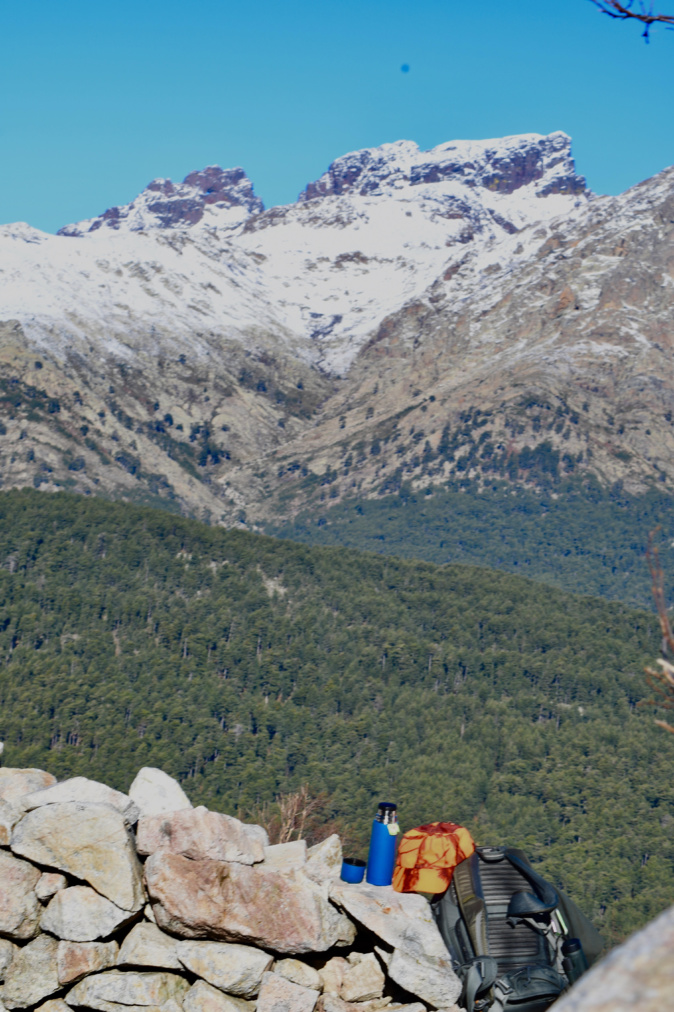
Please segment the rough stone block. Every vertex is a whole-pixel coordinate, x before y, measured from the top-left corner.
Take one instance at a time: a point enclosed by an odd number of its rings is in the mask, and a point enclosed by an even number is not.
[[[319,997],[318,991],[298,985],[277,974],[269,972],[264,974],[255,1012],[312,1012]]]
[[[273,968],[273,972],[284,977],[292,982],[304,987],[310,988],[320,992],[323,986],[319,972],[315,969],[307,964],[297,959],[291,958],[287,958],[277,962]]]
[[[85,977],[68,992],[66,999],[70,1006],[81,1006],[101,1012],[132,1012],[133,1008],[149,1008],[156,1012],[161,1009],[165,1012],[180,1012],[183,998],[189,989],[189,983],[181,976],[166,972],[143,972],[110,970],[102,973]]]
[[[247,999],[254,998],[259,992],[263,976],[273,962],[273,957],[267,953],[252,946],[208,941],[178,941],[176,945],[176,952],[181,964],[193,973],[219,989],[235,996]]]
[[[256,1004],[223,993],[222,991],[203,980],[197,980],[187,993],[183,1001],[183,1012],[254,1012]]]
[[[15,857],[5,851],[0,851],[0,934],[17,941],[24,941],[34,937],[37,933],[42,909],[34,892],[40,877],[40,871],[28,862]]]
[[[182,965],[177,957],[176,946],[177,940],[161,931],[154,923],[140,922],[134,926],[122,943],[118,958],[118,966],[156,968],[174,970],[182,970]]]
[[[46,902],[58,892],[67,887],[67,880],[62,874],[58,873],[45,872],[40,876],[35,891],[38,899],[42,902]]]
[[[79,942],[93,941],[107,937],[134,918],[134,913],[120,908],[88,886],[74,886],[61,890],[55,894],[42,914],[40,927],[61,939]]]
[[[115,941],[105,942],[79,942],[61,941],[58,946],[57,953],[57,971],[59,983],[63,985],[74,983],[86,975],[99,972],[115,965],[119,948]]]
[[[101,783],[79,776],[61,782],[22,797],[22,805],[25,811],[30,811],[48,804],[71,802],[77,802],[93,804],[106,804],[119,811],[127,825],[132,826],[139,818],[139,809],[128,796]]]
[[[207,859],[252,864],[263,861],[264,850],[261,844],[245,832],[243,824],[236,818],[210,811],[201,806],[156,816],[143,816],[139,821],[137,831],[137,848],[139,854],[148,855],[162,849],[196,860]]]
[[[138,808],[141,816],[154,816],[192,807],[191,803],[177,781],[161,770],[153,767],[143,767],[137,774],[129,790],[129,796]]]
[[[61,985],[58,980],[57,959],[58,941],[46,935],[40,935],[16,953],[6,973],[3,991],[3,1001],[7,1009],[27,1008],[36,1004],[42,999],[59,990]]]

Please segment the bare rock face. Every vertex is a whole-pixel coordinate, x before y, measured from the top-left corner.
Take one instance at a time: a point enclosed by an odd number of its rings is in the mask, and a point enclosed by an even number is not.
[[[307,964],[297,959],[291,958],[286,958],[276,963],[273,972],[298,985],[316,990],[320,992],[323,986],[319,972]]]
[[[213,812],[202,806],[159,815],[141,817],[137,830],[137,849],[140,854],[149,855],[161,849],[196,860],[207,859],[252,864],[264,860],[264,850],[260,842],[245,832],[243,824],[239,820],[224,814]]]
[[[160,815],[179,810],[192,808],[191,803],[177,781],[161,770],[151,767],[143,767],[137,774],[129,790],[129,796],[139,809],[141,816],[149,816]]]
[[[70,874],[89,883],[98,892],[126,911],[139,910],[144,902],[140,865],[131,836],[120,813],[107,805],[66,802],[46,805],[29,812],[16,827],[12,835],[11,846],[13,851],[34,861]]]
[[[554,1004],[554,1012],[657,1012],[674,1007],[674,905],[644,928],[637,932],[598,963],[565,995]]]
[[[162,932],[154,923],[140,922],[134,926],[123,942],[118,957],[118,966],[158,968],[173,970],[182,970],[182,965],[178,958],[176,950],[176,939]]]
[[[243,823],[243,830],[247,836],[261,844],[263,848],[269,846],[269,839],[267,831],[263,826],[255,824],[249,824]]]
[[[20,769],[3,766],[0,770],[0,800],[12,803],[20,801],[26,794],[46,788],[56,783],[56,778],[48,772],[34,768]]]
[[[69,1006],[82,1006],[102,1012],[129,1012],[129,1007],[147,1007],[156,1012],[161,1009],[170,1010],[179,1010],[182,999],[189,989],[189,984],[183,977],[165,972],[143,972],[110,970],[103,973],[86,977],[73,987],[66,996]]]
[[[134,825],[139,816],[139,810],[128,796],[103,784],[84,777],[75,777],[27,795],[22,800],[24,811],[30,811],[48,804],[71,802],[79,802],[91,804],[107,804],[119,811],[128,825]]]
[[[19,951],[17,946],[7,939],[0,939],[0,983],[4,978],[5,974],[15,954]]]
[[[338,879],[340,875],[343,857],[342,847],[340,838],[337,834],[333,834],[325,840],[307,850],[307,861],[303,872],[315,881],[320,883],[334,879]]]
[[[146,881],[158,926],[184,937],[246,942],[286,954],[326,950],[339,941],[344,931],[344,921],[312,882],[295,874],[283,875],[263,868],[207,860],[191,861],[181,856],[159,851],[149,858],[145,867]]]
[[[185,997],[182,1004],[185,1012],[253,1012],[255,1004],[226,994],[203,980],[197,980]]]
[[[298,840],[264,847],[264,861],[266,866],[275,870],[283,872],[295,870],[303,868],[307,860],[307,846],[305,840]]]
[[[449,954],[445,953],[445,957],[414,955],[396,948],[388,961],[388,976],[410,993],[415,995],[436,1009],[445,1008],[452,1005],[461,994],[462,985],[454,972]]]
[[[275,973],[265,973],[263,979],[256,1007],[258,1012],[312,1012],[319,997],[318,991],[298,985]]]
[[[33,938],[37,934],[41,910],[35,891],[40,875],[40,871],[27,862],[19,859],[4,851],[0,851],[0,933],[14,940],[21,941]]]
[[[340,996],[345,1002],[364,1002],[382,996],[385,982],[385,976],[375,955],[369,952],[354,965],[350,965],[344,976]]]
[[[53,998],[48,1000],[37,1007],[35,1012],[71,1012],[70,1007],[62,998]]]
[[[58,946],[57,953],[57,971],[59,983],[65,985],[75,982],[87,975],[101,971],[115,965],[119,948],[116,942],[79,942],[61,941]]]
[[[78,942],[88,942],[107,937],[135,917],[134,913],[127,910],[123,910],[91,888],[84,886],[74,886],[60,891],[50,901],[41,918],[40,925],[42,929],[62,939]]]
[[[42,999],[59,990],[60,986],[58,978],[57,959],[58,941],[46,935],[40,935],[17,952],[6,974],[3,992],[3,1001],[7,1009],[25,1008],[34,1005]]]
[[[38,898],[41,902],[46,902],[59,891],[67,887],[67,880],[62,874],[45,872],[40,876],[35,891]]]

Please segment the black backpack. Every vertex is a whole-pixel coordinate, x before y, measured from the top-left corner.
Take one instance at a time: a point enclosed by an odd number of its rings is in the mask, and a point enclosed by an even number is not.
[[[433,913],[458,975],[464,984],[460,1002],[468,1012],[544,1012],[597,958],[603,947],[603,940],[591,923],[567,897],[540,876],[520,850],[504,847],[478,847],[474,854],[456,867],[450,888],[432,901]]]

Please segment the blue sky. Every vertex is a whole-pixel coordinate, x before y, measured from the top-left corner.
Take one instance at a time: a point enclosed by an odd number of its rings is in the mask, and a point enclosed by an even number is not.
[[[177,179],[208,164],[244,167],[267,206],[293,201],[307,182],[319,176],[332,159],[350,150],[405,138],[427,148],[454,138],[481,138],[561,129],[572,135],[577,166],[596,192],[616,193],[674,162],[674,32],[654,30],[650,46],[640,40],[638,27],[602,17],[588,0],[301,0],[190,0],[186,2],[143,0],[0,0],[0,222],[23,220],[48,231],[131,199],[155,176]]]

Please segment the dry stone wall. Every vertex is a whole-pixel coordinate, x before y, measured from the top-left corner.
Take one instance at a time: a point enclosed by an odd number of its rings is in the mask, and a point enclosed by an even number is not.
[[[192,804],[178,783],[158,769],[141,769],[126,795],[81,776],[59,783],[45,770],[0,768],[0,1012],[71,1012],[86,1008],[100,1012],[315,1012],[425,1012],[437,1009],[455,1010],[461,988],[424,898],[394,893],[391,888],[341,883],[342,847],[336,834],[308,849],[305,840],[270,846],[265,829]]]

